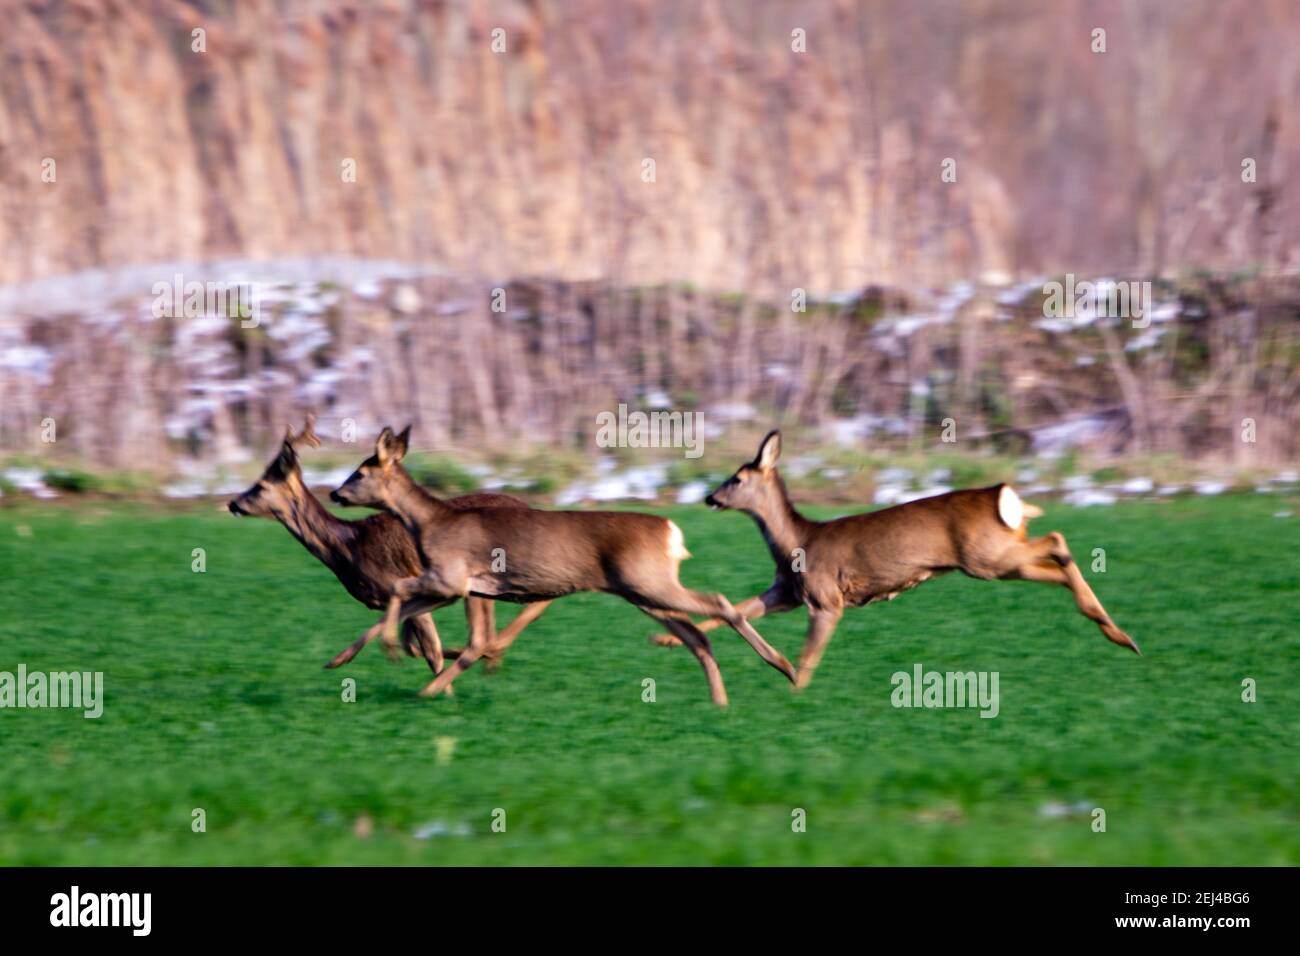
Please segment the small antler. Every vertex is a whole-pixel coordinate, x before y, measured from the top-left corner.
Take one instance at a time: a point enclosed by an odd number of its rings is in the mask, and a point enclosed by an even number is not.
[[[295,449],[303,442],[314,447],[320,447],[321,442],[314,429],[315,418],[314,414],[308,413],[306,417],[304,426],[298,434],[294,435],[292,426],[287,427],[284,442]]]

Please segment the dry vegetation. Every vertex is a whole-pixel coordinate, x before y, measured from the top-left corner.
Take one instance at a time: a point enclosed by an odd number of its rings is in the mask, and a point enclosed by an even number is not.
[[[701,286],[771,292],[971,277],[988,270],[1158,273],[1181,268],[1297,267],[1300,200],[1285,180],[1300,164],[1300,128],[1287,110],[1300,92],[1300,7],[1288,0],[1066,0],[915,0],[895,2],[508,0],[319,0],[6,2],[0,55],[0,282],[66,269],[214,255],[349,254],[434,261],[470,274],[611,279],[628,284],[685,280]],[[956,158],[958,182],[940,184],[940,162]],[[1242,158],[1257,160],[1258,182],[1241,183]],[[44,157],[57,160],[57,185],[40,181]],[[1107,29],[1107,53],[1092,53],[1090,32]],[[491,52],[491,30],[506,30],[507,53]],[[195,27],[206,29],[207,53],[190,52]],[[356,183],[340,180],[343,159],[357,160]],[[791,52],[794,28],[806,30],[807,53]],[[656,183],[641,182],[641,161],[656,160]]]
[[[865,2],[620,2],[171,2],[6,2],[0,52],[0,281],[19,284],[73,270],[166,261],[125,295],[52,306],[45,296],[0,297],[0,451],[40,452],[38,421],[59,421],[61,454],[104,468],[165,468],[178,459],[232,460],[265,443],[304,408],[369,426],[412,418],[428,444],[480,448],[523,442],[589,450],[595,411],[667,398],[677,410],[751,406],[755,421],[830,427],[847,419],[872,446],[917,450],[950,415],[964,443],[1027,448],[1039,426],[1092,415],[1107,423],[1089,442],[1095,450],[1270,464],[1297,458],[1299,199],[1287,176],[1300,166],[1300,127],[1285,109],[1300,92],[1300,7],[1284,0]],[[256,331],[225,319],[150,320],[147,289],[181,264],[197,280],[216,257],[320,256],[419,263],[426,276],[362,293],[352,282],[295,285]],[[1063,273],[1151,278],[1178,315],[1147,342],[1119,323],[1058,334],[1037,327],[1041,303],[1017,282]],[[791,289],[809,290],[808,312],[790,311]],[[1238,441],[1243,418],[1257,421],[1257,443]],[[490,312],[491,289],[506,288],[507,312]],[[1092,29],[1106,28],[1107,52],[1092,52]],[[957,182],[939,179],[946,157],[956,159]],[[793,29],[806,31],[807,53],[791,51]],[[57,180],[42,182],[43,159],[56,160]],[[206,30],[206,53],[191,50],[196,27]],[[496,27],[505,29],[506,53],[490,49]],[[1245,157],[1256,161],[1256,182],[1242,182]],[[357,161],[355,183],[340,176],[344,160]]]
[[[1268,283],[1268,307],[1251,304],[1258,282],[1191,281],[1154,287],[1162,307],[1147,330],[1099,319],[1064,333],[1044,328],[1041,288],[999,292],[969,285],[934,301],[878,288],[839,305],[812,301],[806,311],[671,285],[635,289],[554,281],[505,284],[429,278],[345,289],[319,283],[294,286],[249,329],[233,317],[152,318],[146,300],[80,314],[24,318],[14,327],[31,362],[0,389],[0,443],[11,449],[41,450],[38,423],[49,416],[59,423],[59,453],[107,468],[165,470],[176,454],[236,463],[311,408],[331,434],[349,417],[365,441],[385,422],[414,421],[423,447],[487,451],[534,446],[591,451],[598,413],[618,406],[701,410],[708,426],[766,428],[774,421],[799,426],[804,446],[849,440],[861,447],[906,452],[985,449],[1012,455],[1027,452],[1065,422],[1085,423],[1074,443],[1104,454],[1167,455],[1247,467],[1293,462],[1300,453],[1300,282]],[[941,444],[944,419],[955,422],[957,445]],[[1241,441],[1244,419],[1254,420],[1255,441]],[[492,312],[495,287],[509,308]]]

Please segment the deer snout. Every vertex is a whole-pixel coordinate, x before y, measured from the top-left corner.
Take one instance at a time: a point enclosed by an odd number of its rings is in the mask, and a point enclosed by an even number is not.
[[[239,516],[246,516],[246,513],[239,504],[237,499],[232,499],[228,504],[228,509],[232,515]]]
[[[340,490],[336,489],[331,491],[329,496],[332,501],[339,504],[346,505],[350,503],[338,493]]]

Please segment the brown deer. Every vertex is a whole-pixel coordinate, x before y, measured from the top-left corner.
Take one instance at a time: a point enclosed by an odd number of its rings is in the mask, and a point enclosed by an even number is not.
[[[782,446],[778,430],[766,435],[754,460],[739,469],[704,500],[712,508],[746,511],[758,524],[776,565],[776,579],[766,592],[735,606],[748,620],[805,605],[809,611],[809,627],[798,665],[797,689],[808,685],[846,606],[855,607],[893,598],[933,577],[955,570],[980,580],[1015,579],[1063,585],[1071,590],[1079,610],[1098,625],[1107,639],[1141,654],[1136,643],[1114,624],[1080,572],[1059,531],[1032,540],[1027,537],[1028,519],[1042,515],[1039,508],[1023,502],[1008,484],[950,492],[877,511],[823,522],[808,520],[794,508],[776,467]],[[673,635],[658,635],[655,642],[666,645],[679,643]],[[702,632],[718,626],[717,620],[697,624]]]
[[[280,451],[255,484],[228,503],[228,511],[237,516],[275,517],[315,556],[332,571],[351,596],[372,609],[386,610],[394,582],[420,573],[422,565],[412,539],[398,520],[382,512],[354,522],[342,520],[329,512],[308,490],[302,478],[297,449],[302,443],[317,447],[321,444],[314,430],[314,417],[308,416],[305,426],[297,435],[287,428]],[[481,632],[487,642],[486,658],[490,666],[496,664],[519,633],[543,612],[549,601],[526,605],[506,629],[496,634],[493,602],[474,598],[465,603],[469,633]],[[417,648],[435,674],[442,672],[444,653],[431,615],[423,614],[410,617],[403,625],[403,643],[408,654],[415,657]],[[526,502],[501,494],[472,494],[449,500],[452,508],[485,507],[527,509]],[[368,641],[356,641],[325,665],[329,669],[351,661]],[[447,648],[446,658],[458,657],[460,651]]]
[[[473,596],[528,603],[583,591],[600,591],[618,595],[665,624],[694,653],[704,669],[714,704],[727,705],[726,692],[708,639],[689,621],[688,614],[719,617],[740,633],[765,661],[794,681],[795,673],[787,659],[767,644],[722,595],[690,591],[678,582],[679,563],[688,556],[679,527],[669,520],[648,514],[620,512],[576,512],[486,508],[454,509],[419,486],[400,464],[408,449],[409,426],[399,436],[386,426],[376,442],[375,452],[330,497],[339,504],[379,507],[395,515],[413,536],[425,563],[421,574],[395,582],[387,615],[360,639],[364,642],[380,631],[391,641],[401,619],[464,597]],[[485,648],[482,634],[473,635],[461,656],[419,693],[424,697],[437,694],[473,663]]]

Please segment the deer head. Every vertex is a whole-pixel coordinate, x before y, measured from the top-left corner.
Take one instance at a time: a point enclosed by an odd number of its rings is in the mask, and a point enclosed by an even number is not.
[[[354,505],[380,508],[386,506],[393,480],[408,449],[410,430],[409,424],[400,434],[396,434],[386,425],[376,441],[375,453],[364,461],[345,482],[331,493],[330,499],[342,505]]]
[[[772,430],[763,440],[753,461],[743,465],[704,500],[713,509],[734,509],[756,514],[766,512],[780,501],[783,496],[775,466],[781,451],[781,438],[778,430]]]
[[[301,431],[295,435],[291,426],[287,429],[278,455],[267,467],[260,479],[243,493],[228,503],[228,511],[237,516],[254,516],[273,517],[287,512],[293,501],[307,492],[302,480],[297,451],[297,447],[304,443],[318,448],[321,443],[314,430],[314,416],[309,414]]]

